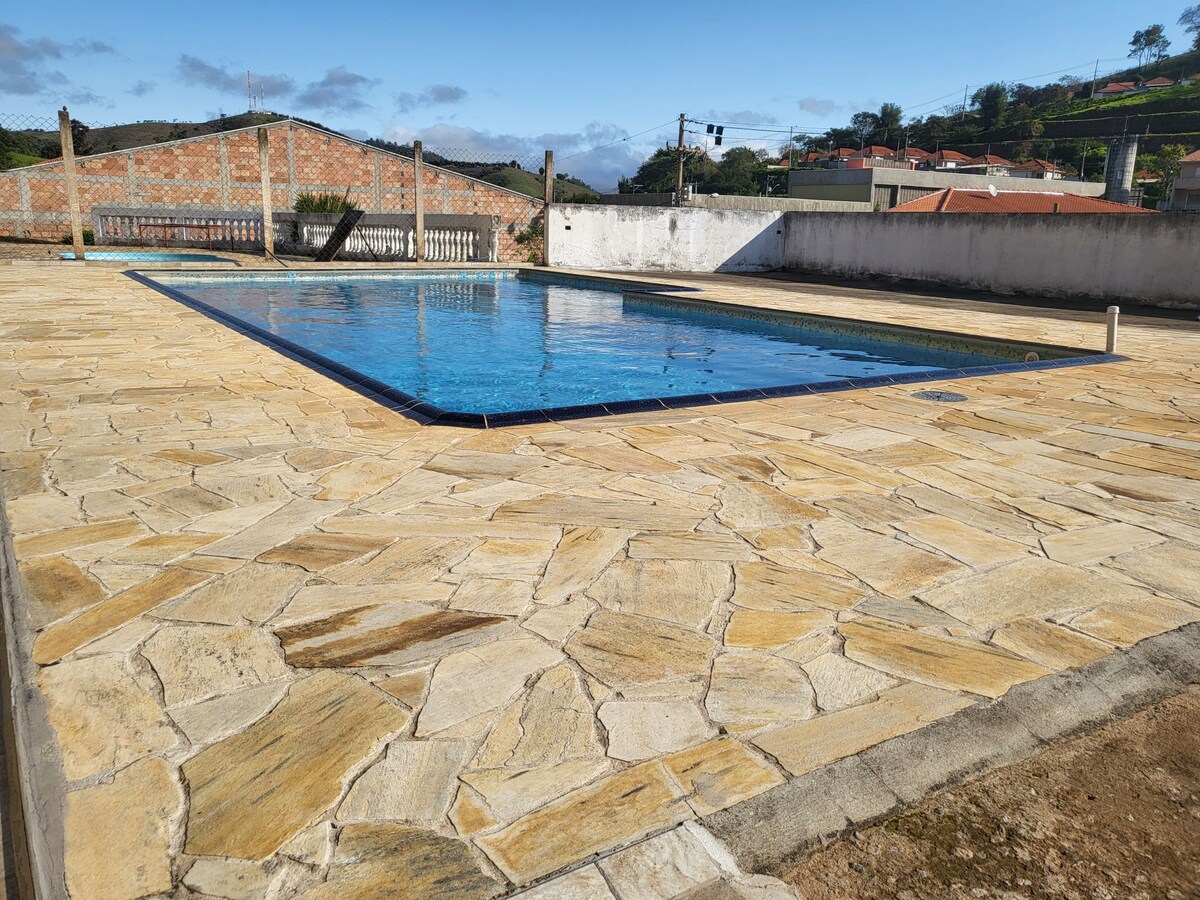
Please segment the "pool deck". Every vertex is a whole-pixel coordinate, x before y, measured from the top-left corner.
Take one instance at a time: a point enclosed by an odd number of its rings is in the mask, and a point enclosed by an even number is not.
[[[53,896],[90,897],[490,897],[560,876],[529,897],[667,897],[723,883],[734,896],[771,896],[779,888],[740,874],[703,826],[878,744],[991,706],[1017,686],[1124,654],[1140,642],[1200,619],[1200,322],[1126,318],[1117,349],[1131,361],[927,383],[967,395],[959,405],[917,401],[908,385],[484,431],[421,426],[105,267],[0,267],[0,463],[15,577],[6,578],[4,610],[34,878]],[[862,292],[839,297],[781,282],[657,276],[727,302],[1090,348],[1104,345],[1099,315]]]

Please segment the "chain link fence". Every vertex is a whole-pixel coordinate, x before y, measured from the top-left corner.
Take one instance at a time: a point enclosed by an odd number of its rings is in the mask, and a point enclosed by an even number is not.
[[[59,119],[0,115],[0,259],[61,259],[82,252],[86,258],[142,261],[235,259],[244,254],[280,260],[479,262],[537,262],[541,260],[546,166],[551,155],[403,145],[379,140],[361,141],[305,122],[264,114],[245,114],[197,124],[146,122],[112,126],[71,121],[63,112]],[[559,179],[551,199],[568,199]]]

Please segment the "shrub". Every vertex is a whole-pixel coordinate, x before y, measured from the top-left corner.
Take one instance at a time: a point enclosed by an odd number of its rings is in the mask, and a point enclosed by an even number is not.
[[[350,188],[347,188],[345,195],[324,192],[320,193],[302,192],[297,195],[294,203],[293,210],[298,213],[329,213],[338,214],[357,209],[356,205],[349,199]]]

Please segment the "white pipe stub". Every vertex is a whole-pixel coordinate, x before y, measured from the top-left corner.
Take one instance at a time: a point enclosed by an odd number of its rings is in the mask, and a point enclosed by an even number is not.
[[[1107,308],[1107,329],[1106,352],[1111,354],[1115,352],[1116,348],[1118,321],[1119,315],[1119,306],[1111,306]]]

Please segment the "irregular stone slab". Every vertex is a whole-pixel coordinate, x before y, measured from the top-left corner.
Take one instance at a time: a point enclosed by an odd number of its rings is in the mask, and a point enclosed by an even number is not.
[[[498,832],[477,838],[476,842],[505,875],[518,884],[531,881],[593,854],[633,842],[646,835],[675,825],[692,817],[690,809],[660,763],[651,761],[610,776],[593,785],[578,790],[522,818]]]
[[[759,482],[737,482],[721,485],[716,495],[721,504],[717,517],[721,523],[734,530],[755,530],[769,527],[809,522],[826,517],[826,513],[803,501],[794,498],[765,483]]]
[[[298,566],[309,572],[319,572],[332,566],[352,560],[381,549],[389,543],[389,539],[358,535],[330,534],[318,531],[298,536],[283,544],[258,556],[257,561],[261,563],[283,563]]]
[[[656,504],[614,499],[602,499],[552,494],[535,499],[502,505],[494,514],[493,521],[519,521],[539,523],[660,531],[691,531],[707,516],[703,513]]]
[[[728,564],[721,562],[658,559],[638,560],[626,559],[609,566],[587,590],[587,596],[609,610],[647,616],[700,629],[710,619],[718,602],[728,597],[732,589],[731,569]]]
[[[450,540],[434,537],[420,537],[397,540],[366,563],[350,562],[325,570],[322,576],[337,584],[361,584],[400,581],[409,583],[429,581],[441,575],[466,555],[475,544],[475,540]]]
[[[112,631],[166,601],[170,600],[207,581],[211,576],[206,573],[177,568],[171,568],[146,581],[96,604],[74,618],[50,626],[38,636],[34,644],[33,659],[40,665],[48,665],[95,639]]]
[[[381,739],[402,729],[409,716],[360,678],[332,672],[319,672],[294,684],[286,698],[268,714],[245,731],[205,749],[183,764],[183,775],[192,792],[185,850],[194,855],[264,859],[331,805],[341,793],[344,778],[369,755]]]
[[[70,896],[77,898],[104,898],[108,900],[133,900],[150,895],[166,894],[172,891],[170,823],[182,804],[182,794],[166,763],[156,758],[146,758],[116,773],[111,783],[94,785],[66,793],[63,826],[65,880]]]
[[[838,626],[845,639],[845,655],[872,668],[903,678],[954,691],[965,691],[993,698],[1001,697],[1012,686],[1049,673],[1044,667],[983,644],[970,641],[931,635],[868,617],[864,617]]]
[[[455,585],[433,582],[387,582],[382,584],[350,585],[318,584],[302,588],[285,608],[271,620],[275,626],[284,626],[334,615],[345,611],[394,603],[407,603],[414,602],[432,605],[447,600],[455,589]]]
[[[850,572],[879,592],[894,597],[906,597],[949,575],[966,571],[963,566],[932,552],[920,550],[893,538],[884,537],[861,529],[847,527],[814,533],[821,547],[816,556]]]
[[[780,565],[772,562],[734,564],[736,589],[730,601],[735,605],[756,610],[811,610],[817,607],[835,611],[850,608],[868,594],[866,590],[847,581],[824,574]]]
[[[59,553],[76,548],[128,538],[147,533],[147,529],[138,519],[127,520],[79,526],[16,538],[14,542],[14,551],[18,558],[25,559],[36,556]],[[16,502],[8,503],[10,515]]]
[[[752,739],[752,743],[773,757],[794,776],[800,776],[840,759],[853,755],[893,737],[908,733],[969,706],[974,702],[970,698],[919,684],[905,684],[884,693],[877,700],[771,730]]]
[[[104,599],[105,593],[101,584],[81,570],[77,565],[64,557],[51,556],[18,562],[19,570],[26,600],[30,627],[36,629],[78,610],[92,605]]]
[[[659,701],[609,701],[600,707],[598,715],[608,734],[608,756],[625,761],[639,761],[693,746],[711,737],[714,731],[695,706],[685,702]]]
[[[338,819],[345,822],[366,821],[393,821],[432,826],[445,821],[446,812],[458,785],[458,776],[472,748],[470,744],[459,741],[425,741],[397,740],[389,744],[384,758],[370,768],[357,779],[337,812]]]
[[[761,649],[771,649],[785,645],[834,624],[834,618],[830,612],[823,610],[794,612],[747,610],[734,611],[725,630],[724,643],[726,647]]]
[[[697,840],[683,828],[676,828],[600,860],[595,863],[621,898],[674,898],[691,896],[707,887],[720,882],[722,871]]]
[[[898,682],[889,676],[834,653],[826,653],[806,662],[803,667],[812,685],[819,708],[827,712],[853,705],[896,686]]]
[[[61,748],[64,774],[68,780],[85,778],[110,768],[118,768],[145,755],[175,746],[176,737],[155,699],[125,667],[120,656],[104,655],[61,664],[38,671],[36,682],[45,700],[47,716]]]
[[[194,745],[208,744],[242,730],[263,716],[281,700],[289,685],[287,681],[280,680],[256,686],[189,706],[176,708],[170,711],[170,716]]]
[[[156,612],[156,616],[184,621],[231,625],[245,621],[262,622],[283,606],[308,578],[303,570],[287,566],[266,565],[250,562],[179,599],[165,604]]]
[[[439,454],[423,466],[424,469],[470,479],[481,478],[513,478],[545,465],[545,460],[539,457],[520,456],[508,453],[497,453],[466,451],[455,451]]]
[[[496,725],[480,750],[475,764],[480,768],[515,767],[522,768],[545,765],[574,757],[603,757],[604,751],[593,715],[591,702],[581,681],[568,665],[558,665],[542,674],[525,699],[510,708]]]
[[[416,467],[416,462],[370,457],[348,462],[322,475],[316,482],[323,488],[316,495],[317,500],[357,500],[375,493],[391,484]]]
[[[455,574],[472,575],[483,575],[495,577],[530,576],[541,575],[554,549],[554,544],[540,541],[488,538],[452,569]]]
[[[963,498],[923,484],[912,484],[897,489],[896,495],[911,501],[923,509],[955,521],[969,522],[971,526],[1011,540],[1027,543],[1038,537],[1032,523],[1011,512],[1002,511],[991,506]]]
[[[569,639],[564,649],[582,668],[610,687],[617,688],[643,684],[675,677],[700,676],[708,673],[710,655],[715,642],[706,636],[687,629],[654,620],[604,610],[600,610],[591,617],[586,625]]]
[[[575,869],[550,881],[531,888],[522,893],[523,900],[616,900],[605,879],[594,864],[581,869]]]
[[[1063,532],[1041,538],[1041,545],[1048,557],[1059,562],[1075,565],[1096,562],[1106,558],[1163,542],[1167,539],[1153,532],[1124,523],[1110,523],[1103,525]]]
[[[1110,654],[1114,650],[1111,646],[1052,623],[1036,619],[1022,619],[996,629],[990,641],[1002,648],[1054,670],[1061,670],[1085,665]]]
[[[534,637],[513,636],[447,656],[435,668],[426,702],[418,720],[416,735],[421,738],[438,733],[483,713],[503,706],[522,689],[530,676],[563,661],[563,654]]]
[[[540,602],[550,604],[560,603],[570,595],[588,587],[625,544],[631,532],[621,529],[594,527],[565,528],[563,536],[548,564],[535,595]]]
[[[184,885],[192,890],[204,895],[232,900],[254,900],[265,895],[272,876],[260,865],[240,860],[216,859],[202,859],[196,861],[183,878]]]
[[[743,724],[810,717],[815,711],[813,691],[805,675],[799,667],[785,660],[761,654],[727,653],[717,657],[712,668],[712,680],[705,702],[710,717],[716,722]]]
[[[388,694],[397,698],[411,708],[418,706],[430,681],[431,670],[421,670],[385,679],[374,683],[378,688]]]
[[[497,824],[497,820],[477,793],[464,785],[459,790],[449,816],[458,834],[464,836],[473,834]]]
[[[480,869],[466,843],[422,829],[390,823],[350,824],[341,831],[336,851],[325,882],[298,895],[298,900],[345,900],[352,897],[359,898],[396,896],[397,887],[402,886],[404,894],[416,898],[451,897],[466,900],[487,900],[503,891],[503,886]]]
[[[289,674],[269,633],[256,628],[212,625],[195,625],[160,629],[144,646],[142,654],[154,668],[163,686],[165,702],[169,707],[194,703],[212,697],[283,678]]]
[[[1174,598],[1200,604],[1200,551],[1173,542],[1165,545],[1121,555],[1113,562],[1118,568],[1137,579]]]
[[[203,554],[245,559],[252,559],[290,540],[322,519],[339,511],[343,507],[342,503],[311,500],[293,500],[275,511],[264,516],[240,532],[203,548]]]
[[[522,627],[556,644],[566,639],[571,632],[581,625],[589,613],[594,609],[594,605],[585,599],[580,598],[558,606],[540,609],[522,623]]]
[[[921,600],[970,625],[986,627],[1022,618],[1047,616],[1106,602],[1134,600],[1147,594],[1144,590],[1102,576],[1088,570],[1037,557],[1032,557],[920,593]]]
[[[632,559],[699,560],[711,562],[728,561],[753,561],[758,558],[750,547],[733,535],[697,533],[641,533],[630,541],[628,555]]]
[[[479,615],[452,610],[444,610],[416,603],[390,603],[343,610],[327,617],[276,627],[275,632],[283,647],[287,664],[304,668],[376,665],[404,665],[433,661],[457,650],[487,642],[516,629],[515,622],[504,617]]]
[[[948,629],[963,629],[963,623],[940,610],[911,599],[897,599],[876,595],[867,598],[853,608],[855,613],[886,620],[918,629],[929,627]]]
[[[894,527],[907,534],[970,566],[985,566],[1018,558],[1027,554],[1028,550],[1026,545],[1000,537],[950,518],[939,516],[929,516],[897,522]]]
[[[510,822],[592,781],[609,769],[610,765],[602,756],[568,759],[557,763],[527,768],[508,768],[465,772],[459,777],[481,796],[497,821]]]
[[[520,616],[532,601],[534,588],[530,582],[510,579],[480,577],[468,579],[459,586],[450,603],[451,608],[476,612],[508,616]]]
[[[565,455],[588,462],[615,472],[651,475],[679,471],[678,466],[663,459],[622,443],[615,443],[594,447],[574,448],[563,450]]]
[[[687,792],[687,802],[697,816],[705,816],[757,795],[785,781],[778,771],[734,738],[726,736],[665,757],[662,762]]]
[[[1130,602],[1102,604],[1094,609],[1071,618],[1068,622],[1072,628],[1121,647],[1130,647],[1142,640],[1200,620],[1200,608],[1181,602],[1152,596]]]
[[[162,565],[179,558],[189,555],[219,539],[220,535],[204,534],[159,534],[136,542],[110,555],[108,559],[114,563],[130,564]]]

